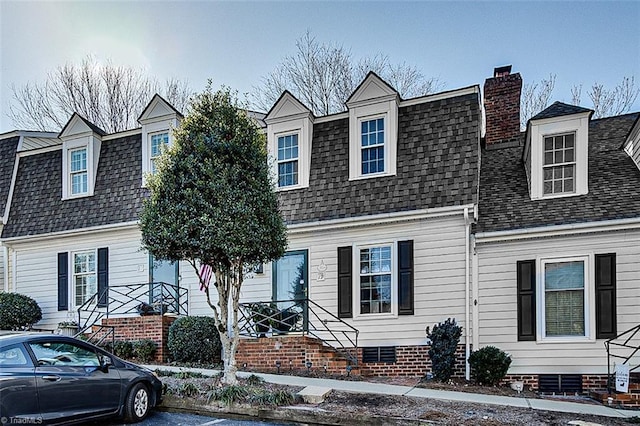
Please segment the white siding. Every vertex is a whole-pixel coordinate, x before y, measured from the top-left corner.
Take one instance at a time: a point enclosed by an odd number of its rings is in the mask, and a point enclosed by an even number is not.
[[[607,366],[606,351],[602,340],[595,340],[595,330],[592,330],[593,341],[561,343],[537,342],[517,342],[517,302],[516,261],[540,258],[616,253],[617,283],[617,328],[619,333],[640,323],[640,237],[640,231],[635,230],[566,237],[559,237],[510,242],[477,244],[479,297],[477,306],[479,318],[479,346],[493,345],[511,354],[513,360],[509,373],[515,374],[560,373],[606,373]],[[594,304],[590,303],[590,315],[595,316]],[[589,282],[589,290],[593,291],[593,276]],[[590,269],[595,268],[591,262]]]
[[[465,257],[465,230],[462,212],[459,216],[444,218],[433,218],[417,221],[392,224],[371,225],[344,229],[289,234],[289,250],[309,250],[309,298],[333,314],[337,314],[337,248],[342,246],[397,242],[403,240],[414,240],[414,315],[375,317],[366,318],[362,316],[345,320],[360,331],[359,346],[426,344],[425,328],[448,318],[455,318],[460,325],[464,326]],[[265,274],[246,281],[242,293],[244,301],[271,300],[271,265],[265,265]],[[324,281],[318,280],[318,267],[323,262],[326,268]],[[354,288],[354,301],[358,298]],[[354,316],[358,312],[354,303]],[[354,276],[358,267],[354,265]]]
[[[109,285],[113,286],[121,284],[135,284],[148,282],[148,255],[140,249],[140,234],[138,230],[130,229],[128,230],[113,230],[87,235],[62,237],[55,239],[14,245],[16,262],[15,268],[16,274],[16,286],[15,291],[28,295],[37,301],[43,312],[43,319],[36,327],[54,329],[59,321],[66,320],[69,315],[73,314],[75,319],[75,312],[57,310],[57,254],[61,252],[70,252],[84,250],[91,250],[103,247],[109,247]]]
[[[0,243],[0,291],[4,291],[5,287],[5,266],[4,249],[2,245]],[[0,224],[0,233],[2,230],[2,228]]]

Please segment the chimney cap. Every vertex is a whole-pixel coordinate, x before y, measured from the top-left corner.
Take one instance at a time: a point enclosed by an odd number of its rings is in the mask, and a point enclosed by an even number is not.
[[[494,68],[494,78],[499,77],[504,77],[510,75],[512,67],[512,65],[505,65],[507,66],[503,66]]]

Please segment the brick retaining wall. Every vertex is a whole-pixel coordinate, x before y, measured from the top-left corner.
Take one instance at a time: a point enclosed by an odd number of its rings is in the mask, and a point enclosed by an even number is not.
[[[176,317],[160,315],[150,315],[148,316],[141,316],[121,318],[106,318],[102,320],[102,326],[114,326],[115,340],[127,340],[131,341],[135,340],[148,339],[153,340],[157,345],[157,349],[155,357],[155,362],[167,362],[168,352],[166,348],[168,337],[168,331],[171,324],[175,321]]]

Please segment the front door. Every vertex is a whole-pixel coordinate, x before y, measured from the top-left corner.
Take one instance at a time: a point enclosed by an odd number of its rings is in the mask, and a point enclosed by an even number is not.
[[[307,330],[308,311],[305,301],[308,295],[308,250],[288,251],[281,259],[273,263],[273,300],[280,311],[288,308],[292,308],[301,313],[303,317],[304,330]]]
[[[179,298],[178,294],[179,276],[179,266],[178,262],[159,261],[154,260],[153,255],[150,255],[150,281],[151,285],[150,292],[150,304],[154,305],[163,304],[162,309],[174,313],[179,313]]]

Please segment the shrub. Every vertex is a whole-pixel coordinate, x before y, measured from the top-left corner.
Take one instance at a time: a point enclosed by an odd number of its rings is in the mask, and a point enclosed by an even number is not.
[[[141,339],[143,340],[133,341],[133,354],[136,359],[143,362],[148,362],[153,360],[157,349],[157,345],[153,340],[147,339]]]
[[[471,371],[471,375],[474,381],[480,384],[492,386],[497,385],[505,376],[512,361],[510,356],[502,350],[492,346],[487,346],[471,353],[469,360]]]
[[[8,293],[0,292],[0,329],[5,330],[24,330],[28,329],[34,324],[42,319],[42,312],[37,302],[28,296],[17,293]]]
[[[186,363],[191,362],[203,364],[219,364],[221,361],[221,345],[219,335],[213,318],[204,316],[190,316],[177,319],[171,326],[169,330],[167,346],[173,361]]]
[[[209,402],[214,401],[218,401],[222,402],[227,405],[231,405],[234,403],[244,401],[249,395],[249,390],[245,386],[239,385],[229,385],[211,392],[209,396]]]
[[[134,352],[133,343],[130,341],[114,341],[113,353],[117,356],[126,359],[130,359],[134,357]]]
[[[427,337],[432,342],[428,353],[432,363],[432,370],[434,378],[440,381],[448,381],[453,374],[455,365],[455,355],[457,347],[462,331],[462,327],[458,326],[454,319],[449,319],[434,326],[432,332],[428,326],[426,330]]]

